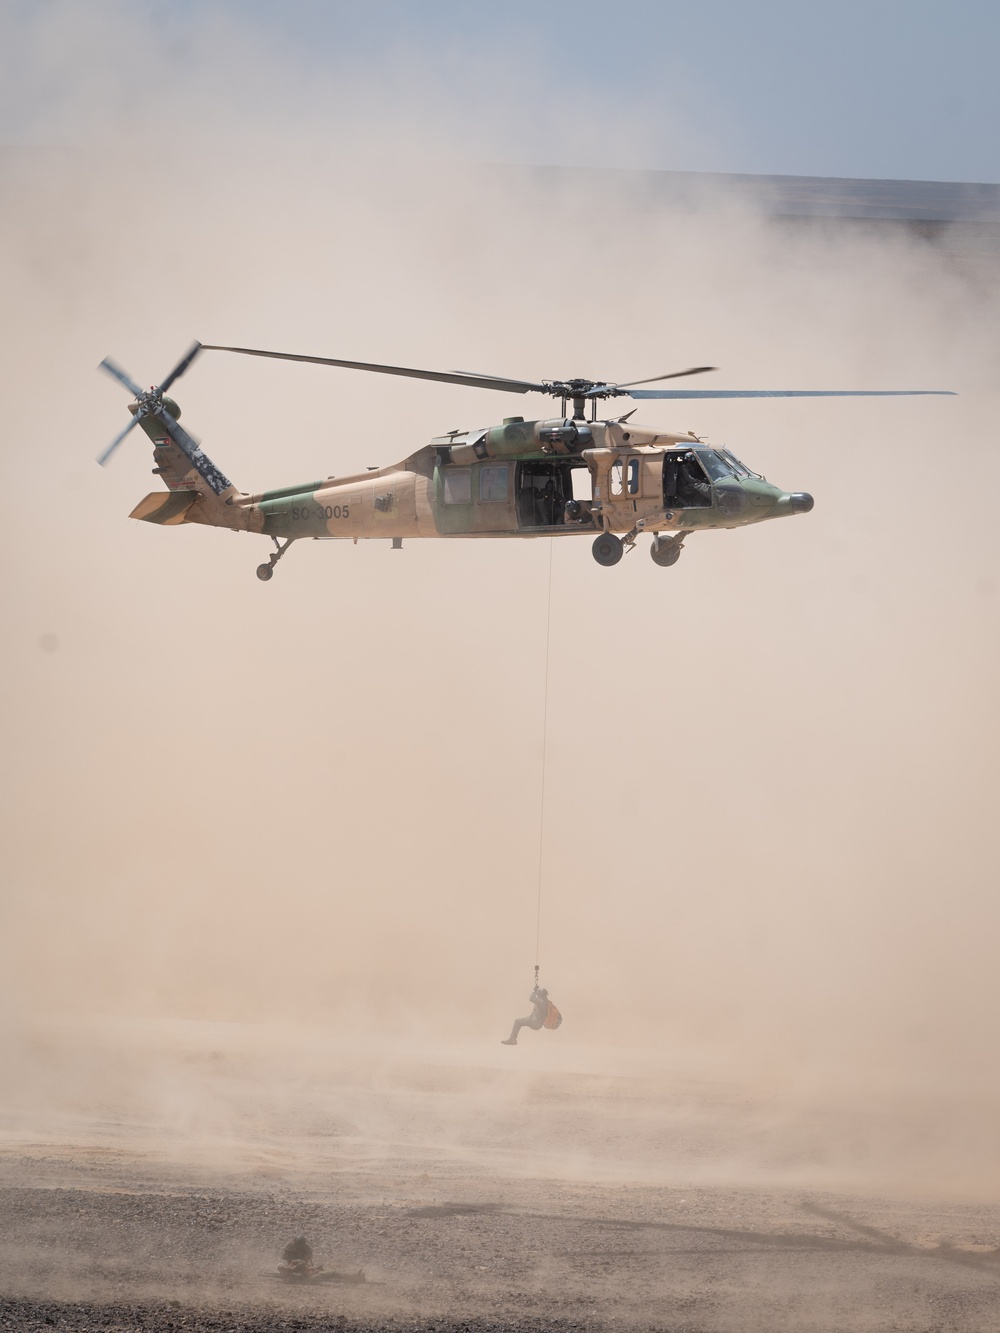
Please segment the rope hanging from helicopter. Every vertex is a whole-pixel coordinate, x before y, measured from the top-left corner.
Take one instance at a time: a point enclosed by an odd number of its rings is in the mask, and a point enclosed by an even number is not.
[[[554,538],[549,538],[549,548],[546,611],[545,658],[543,693],[542,746],[540,784],[540,799],[538,845],[538,865],[536,911],[535,963],[534,968],[536,986],[538,981],[540,953],[540,935],[543,883],[546,780],[548,700],[549,690],[549,670],[551,627],[551,600]]]

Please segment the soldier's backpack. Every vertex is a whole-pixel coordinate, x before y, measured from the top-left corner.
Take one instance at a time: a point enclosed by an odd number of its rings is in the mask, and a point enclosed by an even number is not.
[[[553,1002],[549,1000],[546,1016],[543,1022],[543,1026],[548,1029],[556,1029],[562,1024],[562,1016],[560,1012]]]

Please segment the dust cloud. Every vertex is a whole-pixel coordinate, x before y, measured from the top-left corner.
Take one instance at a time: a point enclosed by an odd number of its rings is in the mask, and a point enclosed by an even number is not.
[[[792,1108],[822,1103],[833,1126],[882,1106],[897,1180],[919,1159],[923,1188],[997,1187],[995,772],[997,761],[997,273],[973,278],[920,238],[772,223],[715,196],[669,211],[603,172],[550,176],[483,167],[504,143],[505,105],[482,98],[474,113],[484,151],[412,92],[426,70],[396,82],[406,52],[388,52],[378,93],[357,104],[358,80],[313,84],[290,51],[232,44],[218,12],[147,88],[116,70],[152,28],[139,25],[73,65],[67,6],[31,27],[33,70],[52,79],[58,115],[1,152],[0,232],[5,524],[4,886],[0,942],[7,1133],[58,1132],[79,1109],[135,1103],[163,1141],[189,1127],[237,1136],[247,1107],[304,1105],[323,1082],[325,1111],[387,1135],[427,1101],[398,1069],[447,1063],[426,1134],[461,1134],[473,1117],[519,1116],[526,1078],[593,1079],[594,1102],[623,1124],[601,1078],[646,1090],[628,1161],[650,1167],[656,1106],[682,1075],[734,1090],[726,1155],[739,1159],[741,1116],[781,1129]],[[491,541],[297,545],[268,586],[253,577],[265,543],[243,535],[132,524],[125,515],[156,481],[134,435],[104,471],[92,460],[125,421],[125,392],[93,369],[109,353],[142,383],[160,379],[194,339],[435,368],[631,379],[709,361],[719,387],[950,388],[959,398],[644,405],[636,418],[716,438],[776,482],[817,497],[807,519],[697,537],[669,572],[638,551],[612,573],[594,565],[587,541],[554,544],[541,933],[542,974],[567,1017],[562,1031],[513,1054],[496,1045],[528,991],[534,957],[548,542]],[[176,389],[186,424],[239,487],[253,490],[399,460],[437,433],[549,410],[536,400],[206,353]],[[644,141],[629,112],[572,105],[607,137]],[[349,1070],[375,1050],[382,1071],[348,1115]],[[249,1048],[237,1082],[209,1078],[212,1052]],[[900,1148],[898,1107],[924,1117]],[[126,11],[106,8],[101,33]]]

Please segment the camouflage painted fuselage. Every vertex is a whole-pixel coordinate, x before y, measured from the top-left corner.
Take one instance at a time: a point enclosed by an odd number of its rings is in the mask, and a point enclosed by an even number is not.
[[[254,494],[238,492],[204,455],[194,461],[169,439],[155,420],[141,422],[153,441],[156,470],[168,488],[145,497],[130,516],[150,522],[171,525],[194,522],[263,534],[276,539],[389,539],[447,537],[519,537],[619,533],[629,539],[643,533],[738,527],[811,509],[810,496],[785,492],[743,466],[730,452],[708,446],[691,435],[649,430],[625,423],[554,419],[533,422],[510,417],[501,426],[437,438],[396,465]],[[172,415],[180,416],[175,404],[165,400]]]

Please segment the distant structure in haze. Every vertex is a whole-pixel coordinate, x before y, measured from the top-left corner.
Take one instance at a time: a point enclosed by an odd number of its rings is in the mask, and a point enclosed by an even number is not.
[[[494,164],[410,164],[405,165],[451,197],[457,179],[474,195],[477,191],[524,186],[538,192],[586,189],[607,213],[695,211],[764,218],[779,226],[866,235],[906,235],[924,240],[959,273],[988,280],[1000,278],[1000,184],[647,170],[606,167],[529,166]],[[85,192],[92,187],[100,165],[118,167],[118,159],[100,151],[49,146],[0,144],[0,175],[10,195],[40,171],[45,179]],[[205,168],[212,155],[187,150],[170,159],[171,178],[183,188],[185,164]],[[340,173],[364,172],[370,165],[366,157],[341,156],[335,149],[324,161],[325,168]],[[229,157],[231,165],[242,161],[259,178],[268,176],[268,156],[257,148],[250,157],[235,146]],[[381,174],[392,177],[392,163],[387,161]],[[309,157],[309,172],[323,170]]]
[[[712,208],[738,215],[743,211],[794,227],[824,227],[835,231],[900,232],[925,239],[965,269],[995,273],[1000,264],[1000,188],[999,184],[633,170],[610,168],[502,168],[549,185],[590,180],[603,187],[609,199],[617,192],[645,209],[665,211]]]

